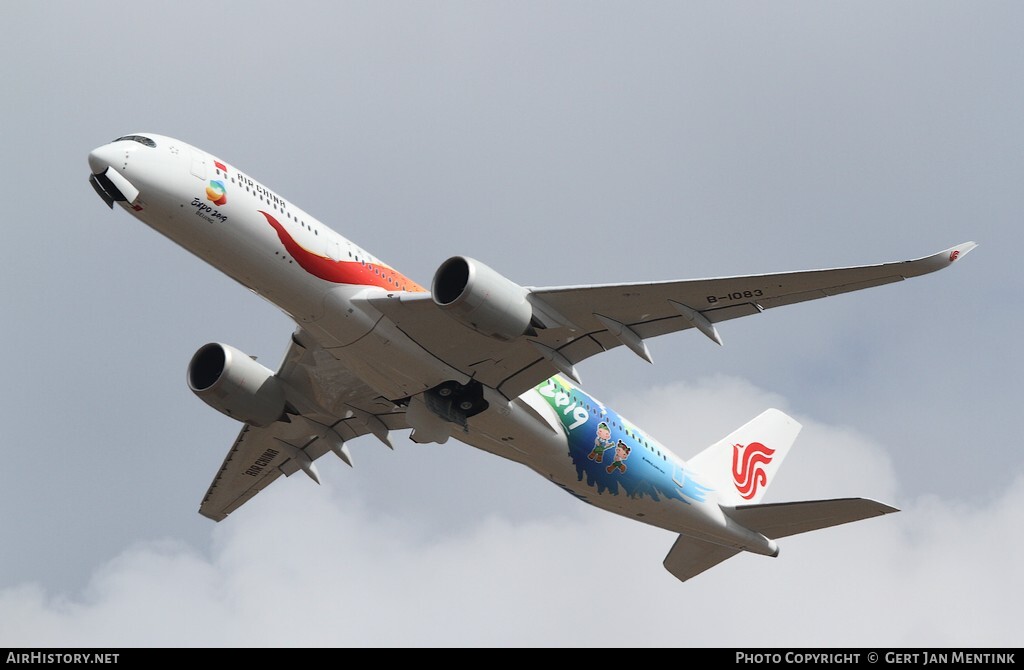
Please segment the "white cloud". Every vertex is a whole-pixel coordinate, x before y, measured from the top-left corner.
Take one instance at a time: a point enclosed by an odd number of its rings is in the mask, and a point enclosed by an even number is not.
[[[178,541],[134,545],[97,569],[81,593],[50,593],[31,583],[0,591],[0,645],[17,646],[650,646],[981,646],[1014,644],[1018,634],[1013,610],[1024,586],[1018,569],[1023,541],[1012,530],[1024,499],[1024,477],[1008,488],[970,506],[945,502],[940,493],[908,502],[901,514],[783,540],[779,559],[742,554],[683,585],[659,565],[674,539],[668,533],[585,507],[543,520],[516,521],[514,509],[462,531],[425,537],[400,518],[381,518],[330,485],[292,487],[287,496],[259,497],[229,521],[216,526],[209,557]],[[805,433],[786,464],[790,477],[769,493],[772,500],[863,493],[896,494],[886,455],[854,432],[804,419]],[[655,425],[718,423],[716,412],[741,421],[765,405],[786,403],[740,380],[719,378],[636,395],[633,418]]]

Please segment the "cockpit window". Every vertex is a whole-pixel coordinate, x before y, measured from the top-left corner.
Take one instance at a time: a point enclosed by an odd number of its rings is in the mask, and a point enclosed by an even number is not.
[[[134,141],[142,144],[148,147],[155,148],[157,144],[150,138],[138,135],[128,135],[117,138],[117,139],[113,141]]]

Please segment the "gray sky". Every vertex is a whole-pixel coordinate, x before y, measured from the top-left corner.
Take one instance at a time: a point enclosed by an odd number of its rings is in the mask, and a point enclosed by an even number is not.
[[[7,326],[0,333],[8,383],[0,390],[5,460],[0,472],[0,646],[442,645],[561,646],[1018,646],[1024,455],[1016,426],[1021,398],[1021,274],[1024,81],[1024,7],[1011,2],[929,2],[164,3],[6,3],[0,11],[5,157],[0,188],[8,207],[0,290]],[[274,308],[124,213],[108,211],[87,185],[89,149],[134,130],[173,135],[225,158],[422,284],[452,254],[472,255],[523,285],[551,285],[666,279],[816,268],[918,257],[970,239],[981,244],[964,262],[936,275],[722,324],[723,349],[693,331],[650,341],[655,366],[619,349],[581,364],[584,387],[687,458],[769,406],[781,407],[806,425],[767,501],[864,495],[902,507],[899,515],[783,540],[779,559],[742,555],[683,585],[661,568],[673,536],[585,506],[525,469],[457,443],[417,446],[400,437],[392,453],[368,437],[352,443],[356,469],[323,459],[321,488],[301,477],[280,480],[224,523],[212,524],[195,510],[239,427],[192,396],[183,378],[191,354],[206,341],[227,341],[276,369],[293,326]]]

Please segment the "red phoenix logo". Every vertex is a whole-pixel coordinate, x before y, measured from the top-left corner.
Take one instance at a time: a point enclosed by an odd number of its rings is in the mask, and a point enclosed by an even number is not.
[[[771,462],[775,450],[769,448],[758,442],[753,442],[745,447],[738,444],[733,444],[733,477],[736,488],[743,499],[750,500],[755,496],[759,488],[767,484],[767,476],[764,467]]]
[[[955,250],[950,253],[949,260],[951,262],[956,261],[960,253],[959,250]]]

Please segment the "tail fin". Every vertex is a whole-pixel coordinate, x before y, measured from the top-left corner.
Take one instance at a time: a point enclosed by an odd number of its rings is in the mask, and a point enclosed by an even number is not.
[[[687,464],[716,488],[724,505],[756,504],[760,501],[802,427],[798,422],[777,409],[769,409],[688,461]]]

